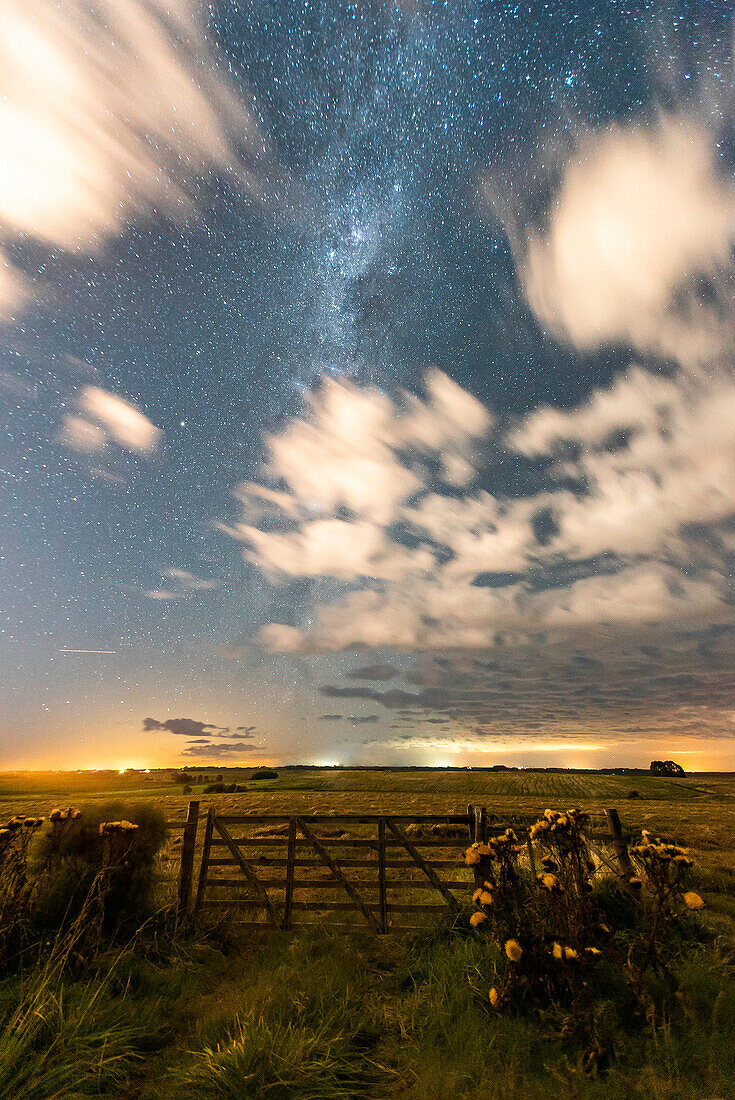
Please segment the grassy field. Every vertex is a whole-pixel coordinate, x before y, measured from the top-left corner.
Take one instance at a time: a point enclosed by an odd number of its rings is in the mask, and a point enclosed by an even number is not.
[[[464,813],[469,802],[482,805],[501,818],[542,812],[548,806],[578,805],[593,812],[616,806],[625,825],[634,831],[646,826],[674,835],[683,842],[707,852],[735,850],[735,773],[703,773],[680,779],[655,778],[645,774],[611,775],[589,772],[500,771],[354,771],[334,769],[281,769],[277,780],[248,781],[253,769],[234,769],[193,772],[204,779],[185,794],[170,771],[144,773],[0,773],[0,814],[48,813],[55,805],[112,800],[154,801],[171,820],[183,820],[190,798],[199,799],[203,810],[211,803],[228,813]],[[243,793],[207,795],[203,790],[218,775],[249,788]],[[635,790],[639,797],[628,797]]]
[[[0,774],[0,814],[46,814],[57,805],[152,801],[171,820],[182,820],[190,797],[232,813],[463,813],[469,803],[483,804],[501,819],[576,804],[593,811],[615,805],[626,829],[646,828],[688,845],[696,862],[694,883],[707,902],[698,937],[677,962],[680,998],[649,1027],[630,1028],[611,1011],[603,1015],[609,1058],[591,1075],[584,1071],[582,1048],[561,1038],[555,1021],[532,1014],[492,1016],[486,998],[496,960],[488,941],[447,924],[417,937],[340,936],[327,928],[297,935],[238,933],[221,913],[192,931],[157,926],[129,947],[110,948],[97,975],[68,981],[43,1018],[57,1021],[28,1046],[23,1065],[34,1069],[21,1080],[0,1047],[0,1099],[9,1100],[102,1095],[119,1100],[168,1100],[203,1097],[332,1100],[336,1098],[435,1100],[483,1095],[494,1100],[535,1100],[553,1091],[583,1100],[635,1097],[641,1100],[723,1100],[735,1096],[735,972],[735,775],[698,775],[681,779],[552,772],[280,770],[277,780],[249,780],[250,770],[226,769],[222,778],[248,788],[237,794],[204,794],[217,772],[193,771],[200,778],[186,794],[170,773]],[[28,997],[32,975],[0,980],[0,1013]],[[46,1071],[60,1045],[79,1067],[76,1078],[59,1089]],[[176,850],[172,843],[164,866],[174,872]],[[162,886],[162,902],[173,895],[173,878]]]

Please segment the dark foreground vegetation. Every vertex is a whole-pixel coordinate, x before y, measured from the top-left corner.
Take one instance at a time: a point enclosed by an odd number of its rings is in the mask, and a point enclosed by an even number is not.
[[[222,914],[209,924],[181,922],[161,898],[156,869],[165,834],[164,817],[151,801],[125,804],[93,803],[79,815],[65,808],[46,818],[10,819],[0,833],[0,1098],[20,1100],[105,1096],[124,1100],[172,1100],[180,1098],[300,1098],[304,1100],[477,1097],[536,1100],[555,1092],[572,1098],[711,1099],[735,1096],[735,954],[733,877],[692,859],[689,852],[649,834],[632,847],[633,873],[625,878],[599,872],[584,843],[584,815],[548,813],[534,830],[537,876],[524,861],[523,837],[508,831],[468,850],[466,858],[475,871],[476,889],[461,917],[410,938],[322,932],[240,935]]]

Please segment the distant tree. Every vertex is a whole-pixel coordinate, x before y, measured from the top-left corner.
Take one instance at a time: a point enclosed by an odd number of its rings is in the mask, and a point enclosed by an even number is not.
[[[671,760],[655,760],[650,762],[650,770],[653,775],[669,777],[684,777],[686,774],[681,765]]]

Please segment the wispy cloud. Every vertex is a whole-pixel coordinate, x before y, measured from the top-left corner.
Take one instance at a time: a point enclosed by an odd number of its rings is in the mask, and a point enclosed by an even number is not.
[[[378,715],[372,715],[354,716],[338,714],[325,714],[320,717],[320,721],[334,722],[341,721],[351,723],[355,725],[376,723],[379,720]]]
[[[79,395],[77,403],[78,412],[64,417],[59,438],[61,442],[80,452],[93,453],[103,451],[111,441],[126,450],[143,454],[154,454],[163,433],[132,402],[96,386],[85,386]]]
[[[351,670],[348,674],[349,678],[354,679],[373,681],[385,681],[393,679],[400,675],[400,670],[393,665],[388,663],[382,663],[358,668]]]
[[[163,576],[167,576],[175,580],[184,589],[192,592],[210,590],[218,587],[220,582],[216,579],[206,579],[198,577],[188,571],[177,568],[172,568],[163,572]]]
[[[268,157],[265,142],[242,97],[236,94],[223,66],[207,42],[198,3],[190,0],[104,0],[92,5],[83,0],[43,1],[5,0],[0,10],[0,143],[3,149],[3,171],[0,180],[0,243],[8,244],[20,235],[52,248],[97,253],[108,238],[122,231],[129,220],[152,208],[176,216],[188,208],[187,179],[212,168],[229,174],[242,191],[259,197],[262,193],[260,164]],[[0,249],[0,311],[13,312],[31,290],[24,277],[9,261],[6,249]]]
[[[144,589],[144,595],[151,600],[170,601],[185,599],[197,593],[216,589],[220,583],[219,579],[213,578],[206,579],[198,577],[190,572],[179,568],[169,568],[161,571],[161,575],[174,583],[170,588]]]

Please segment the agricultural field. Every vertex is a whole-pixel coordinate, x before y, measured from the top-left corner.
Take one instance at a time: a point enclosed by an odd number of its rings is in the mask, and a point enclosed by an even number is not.
[[[503,819],[540,813],[550,805],[563,809],[574,804],[593,812],[616,806],[625,827],[633,831],[648,828],[675,834],[682,842],[711,852],[735,848],[735,773],[702,773],[679,779],[659,778],[643,773],[616,775],[586,772],[451,770],[342,770],[335,768],[279,769],[277,779],[251,780],[253,769],[193,769],[194,782],[186,793],[172,771],[138,772],[0,773],[0,814],[45,814],[59,804],[149,800],[162,809],[169,820],[184,820],[189,799],[199,799],[203,813],[211,803],[224,813],[252,814],[349,813],[464,813],[469,803],[485,805],[489,813]],[[204,793],[220,774],[226,783],[248,788],[238,793]]]
[[[179,924],[164,912],[175,898],[181,831],[172,827],[159,864],[159,912],[131,937],[110,941],[91,971],[61,973],[53,980],[30,973],[0,977],[0,1007],[7,1031],[0,1033],[0,1100],[29,1100],[105,1095],[116,1100],[215,1100],[339,1100],[350,1096],[364,1100],[445,1100],[483,1095],[491,1100],[540,1100],[552,1091],[586,1100],[728,1100],[735,1095],[735,968],[735,775],[714,774],[675,779],[581,772],[280,769],[276,778],[252,778],[252,769],[193,769],[186,778],[174,771],[0,774],[0,819],[16,814],[46,816],[56,807],[72,805],[99,814],[114,805],[122,817],[147,807],[169,822],[183,822],[190,799],[225,814],[462,814],[469,803],[482,805],[499,821],[526,821],[550,807],[580,806],[594,814],[614,806],[631,838],[643,828],[688,847],[694,862],[691,884],[706,901],[695,930],[675,953],[678,1000],[663,1000],[659,1016],[630,1027],[614,984],[600,1001],[599,1057],[590,1071],[588,1044],[564,1036],[569,1027],[557,1006],[540,1014],[532,1005],[493,1015],[487,998],[500,962],[491,943],[469,929],[471,884],[467,889],[467,913],[459,919],[437,918],[419,935],[374,936],[364,929],[343,935],[331,925],[295,933],[242,931],[225,910],[205,910],[197,924]],[[28,1019],[44,1018],[23,1044],[8,1034],[8,1014],[16,1003],[29,1004]],[[242,789],[234,793],[205,791],[219,778]]]

